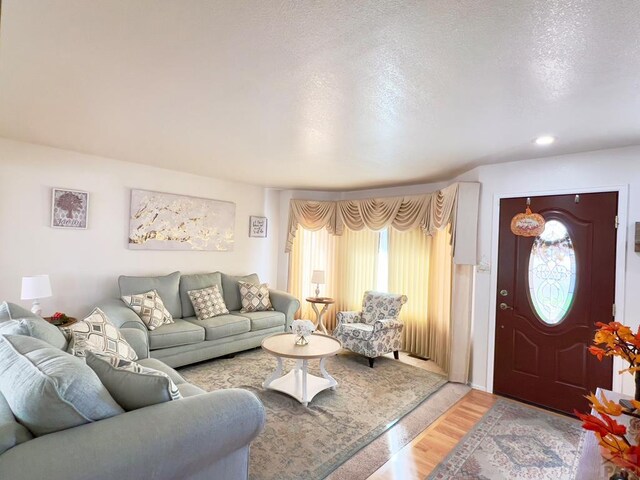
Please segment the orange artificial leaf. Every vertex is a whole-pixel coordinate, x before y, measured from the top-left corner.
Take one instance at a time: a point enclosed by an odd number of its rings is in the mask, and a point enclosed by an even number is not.
[[[631,399],[630,401],[635,409],[640,410],[640,401],[634,400],[636,399]]]
[[[600,413],[616,416],[622,415],[622,407],[617,403],[613,401],[608,400],[604,394],[604,392],[601,393],[602,398],[602,402],[592,393],[585,397],[590,402],[593,409]]]
[[[604,349],[594,346],[590,346],[588,350],[591,354],[595,356],[601,361],[607,354],[607,353]]]
[[[583,421],[582,427],[586,430],[597,432],[600,436],[605,437],[609,434],[616,436],[622,436],[626,434],[626,427],[620,424],[605,414],[600,413],[601,419],[593,415],[587,414],[583,414],[574,410],[574,414],[581,420]]]

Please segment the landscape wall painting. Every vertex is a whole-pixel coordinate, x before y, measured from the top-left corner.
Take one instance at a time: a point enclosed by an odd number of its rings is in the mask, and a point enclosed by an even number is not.
[[[131,207],[129,241],[129,248],[143,250],[190,250],[213,251],[233,251],[235,220],[235,204],[230,202],[142,190],[133,189],[131,193]]]

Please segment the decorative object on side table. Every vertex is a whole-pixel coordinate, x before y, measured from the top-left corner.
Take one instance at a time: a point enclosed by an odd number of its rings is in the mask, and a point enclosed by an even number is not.
[[[311,303],[317,318],[316,328],[326,334],[328,333],[326,328],[323,323],[323,317],[327,310],[329,306],[335,302],[334,298],[324,297],[309,297],[305,300]],[[324,305],[321,311],[318,311],[317,304]]]
[[[22,277],[21,300],[33,300],[31,311],[33,313],[40,316],[42,312],[39,300],[45,298],[51,297],[52,293],[49,276],[47,275],[37,275],[33,276]]]
[[[309,345],[309,338],[315,330],[315,325],[309,320],[294,320],[291,327],[292,331],[296,336],[296,340],[295,344],[299,346]]]
[[[69,326],[77,322],[77,318],[67,316],[67,315],[61,312],[56,312],[50,317],[44,317],[48,322],[60,328]]]
[[[312,283],[316,284],[315,295],[316,299],[320,297],[320,289],[319,284],[325,285],[325,272],[322,270],[314,270],[312,274],[311,283]]]
[[[266,217],[256,216],[250,216],[250,222],[249,235],[250,237],[265,238],[267,237],[267,231],[268,221]]]
[[[640,409],[640,329],[634,334],[630,327],[623,325],[618,322],[603,323],[595,323],[598,328],[594,336],[593,346],[589,347],[589,352],[601,360],[606,357],[619,356],[629,364],[629,368],[620,371],[620,373],[628,372],[635,375],[635,399],[627,400],[622,400],[618,403],[606,398],[604,392],[598,397],[592,393],[586,397],[589,401],[592,409],[592,414],[584,414],[574,410],[575,415],[583,422],[583,428],[594,432],[600,446],[603,457],[622,469],[623,473],[617,472],[610,478],[625,478],[624,474],[632,474],[634,479],[640,472],[640,447],[637,436],[628,434],[627,427],[612,418],[627,414],[637,417]]]
[[[56,188],[52,188],[52,195],[51,220],[51,227],[58,228],[87,229],[88,224],[89,198],[88,192]]]

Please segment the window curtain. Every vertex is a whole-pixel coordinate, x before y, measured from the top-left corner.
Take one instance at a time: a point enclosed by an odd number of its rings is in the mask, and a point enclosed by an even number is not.
[[[291,200],[290,205],[287,241],[285,247],[285,252],[290,252],[299,227],[314,231],[325,228],[331,233],[340,236],[348,229],[356,231],[366,229],[375,231],[390,227],[404,232],[418,228],[429,236],[449,225],[452,229],[451,240],[455,247],[455,230],[459,185],[454,184],[435,192],[423,195],[338,201]]]
[[[301,307],[295,317],[316,320],[316,316],[310,303],[305,301],[306,297],[315,296],[315,284],[310,283],[313,270],[325,270],[325,285],[320,286],[321,296],[333,297],[337,302],[330,306],[325,315],[323,321],[328,330],[332,330],[336,326],[335,317],[337,311],[360,310],[364,291],[374,289],[377,270],[377,257],[379,233],[367,230],[357,231],[346,230],[342,236],[338,237],[329,234],[325,229],[314,231],[301,228],[294,239],[290,256],[289,271],[289,292],[301,300]]]
[[[417,229],[404,232],[391,228],[389,232],[389,291],[407,295],[409,301],[403,307],[400,317],[405,326],[403,333],[403,350],[418,356],[431,359],[445,371],[449,371],[450,362],[451,326],[451,308],[453,253],[450,241],[450,229],[438,231],[433,236],[425,236],[421,230]]]

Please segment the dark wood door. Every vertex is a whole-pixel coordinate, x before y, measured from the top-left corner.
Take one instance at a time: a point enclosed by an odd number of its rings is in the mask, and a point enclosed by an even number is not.
[[[583,397],[598,387],[612,388],[612,359],[599,361],[586,350],[592,341],[596,322],[610,322],[614,317],[617,193],[589,194],[531,197],[531,209],[546,218],[545,232],[536,238],[516,236],[510,230],[511,219],[526,208],[526,198],[503,199],[500,204],[500,220],[494,378],[494,392],[542,406],[569,413],[576,409],[584,411],[589,404]]]

